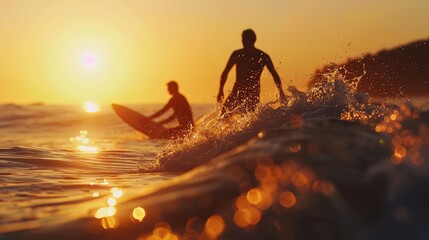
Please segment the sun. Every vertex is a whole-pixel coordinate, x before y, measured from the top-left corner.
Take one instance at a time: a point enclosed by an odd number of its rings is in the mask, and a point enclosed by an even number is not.
[[[91,113],[92,113],[100,111],[100,107],[98,103],[94,101],[88,101],[84,103],[83,107],[86,112]]]
[[[91,69],[95,68],[98,64],[98,59],[96,54],[92,53],[86,53],[85,55],[84,53],[82,60],[82,64],[85,68],[90,69]]]

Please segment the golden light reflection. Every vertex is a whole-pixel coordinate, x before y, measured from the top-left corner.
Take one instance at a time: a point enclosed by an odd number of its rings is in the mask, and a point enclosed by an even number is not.
[[[233,218],[235,224],[240,227],[244,228],[249,226],[250,225],[255,225],[259,222],[261,218],[261,214],[260,210],[252,207],[245,209],[236,211]]]
[[[419,128],[417,132],[411,131],[403,127],[402,122],[404,120],[416,119],[419,115],[419,112],[415,111],[415,109],[408,104],[402,104],[399,110],[394,110],[392,114],[384,117],[383,121],[376,125],[375,130],[377,132],[386,132],[392,135],[391,145],[392,149],[392,154],[390,158],[390,163],[397,165],[409,161],[413,164],[417,166],[423,164],[424,160],[421,154],[422,139],[420,137],[423,135],[428,135],[422,132],[423,128]]]
[[[278,183],[276,179],[275,178],[270,176],[263,179],[260,184],[262,189],[269,192],[274,192],[277,188]]]
[[[73,138],[70,138],[70,141],[75,142],[82,143],[87,144],[85,143],[89,143],[89,139],[86,136],[88,135],[88,131],[86,130],[80,130],[79,133],[81,135]]]
[[[255,204],[257,204],[261,202],[262,198],[261,190],[256,188],[249,190],[247,194],[247,199],[250,203]]]
[[[248,209],[249,212],[251,217],[250,222],[251,225],[255,225],[260,221],[261,217],[261,213],[259,209],[253,208]]]
[[[256,204],[257,207],[262,210],[268,209],[273,203],[273,196],[270,192],[264,191],[262,191],[261,194],[261,201]]]
[[[396,146],[397,145],[403,144],[402,143],[402,138],[400,136],[396,136],[392,138],[392,144]]]
[[[222,217],[218,215],[212,215],[207,221],[205,225],[205,231],[208,236],[212,238],[217,238],[223,231],[225,227],[225,225],[224,221]]]
[[[94,101],[88,101],[84,103],[83,107],[85,111],[85,112],[92,113],[100,111],[100,107],[99,104]]]
[[[382,126],[379,124],[377,124],[375,128],[375,131],[378,133],[382,131]]]
[[[179,236],[173,233],[169,233],[167,234],[163,237],[162,237],[155,235],[151,235],[147,236],[144,238],[139,238],[139,240],[141,239],[148,240],[179,240],[180,238]]]
[[[103,218],[101,222],[102,222],[102,227],[105,229],[110,229],[117,228],[118,226],[118,222],[115,217],[111,216],[105,218]]]
[[[255,170],[255,175],[258,180],[261,180],[268,176],[269,176],[270,172],[269,174],[269,168],[267,166],[263,165],[258,165],[256,169]]]
[[[104,185],[108,185],[110,183],[106,180],[108,179],[103,179],[103,182],[100,184]]]
[[[247,200],[245,196],[239,196],[236,200],[236,207],[239,209],[245,209],[251,206]]]
[[[113,216],[116,214],[116,208],[112,206],[111,207],[107,207],[107,215],[108,217]]]
[[[290,178],[293,173],[293,169],[291,165],[290,167],[290,164],[282,164],[281,167],[282,174],[279,178],[279,179],[282,183],[286,183],[289,182]]]
[[[98,152],[98,148],[94,146],[89,146],[90,140],[87,136],[89,132],[86,130],[80,130],[80,135],[76,137],[72,138],[70,138],[70,141],[78,143],[77,149],[81,152],[86,153],[96,153]]]
[[[109,206],[113,207],[114,206],[116,205],[117,201],[116,202],[115,198],[111,198],[113,197],[109,198],[108,198],[107,202]]]
[[[277,207],[290,208],[305,204],[305,198],[302,202],[293,191],[285,191],[284,187],[300,188],[295,191],[300,193],[301,198],[307,192],[312,190],[316,192],[328,195],[332,194],[335,190],[334,186],[331,182],[327,181],[318,180],[312,171],[294,162],[284,163],[280,165],[263,163],[255,167],[255,175],[259,180],[259,185],[242,192],[235,200],[234,204],[235,208],[231,219],[228,213],[228,218],[224,218],[217,214],[213,215],[207,219],[205,223],[200,219],[193,217],[186,221],[186,232],[181,236],[173,232],[171,226],[164,222],[157,223],[150,235],[142,236],[139,239],[209,239],[218,239],[220,235],[224,232],[227,224],[232,220],[236,227],[254,229],[253,226],[259,224],[262,219],[264,211],[272,207],[275,211],[281,209]],[[133,210],[132,217],[141,222],[145,216],[145,209],[138,207]],[[112,188],[112,193],[118,191],[118,188]]]
[[[411,136],[406,136],[403,140],[403,144],[407,147],[412,147],[414,145],[415,141],[415,139]]]
[[[280,166],[274,165],[270,167],[270,171],[271,175],[275,178],[280,178],[282,174],[282,170]]]
[[[99,208],[94,215],[95,218],[100,219],[107,216],[107,208]]]
[[[240,196],[236,199],[236,207],[241,210],[249,209],[252,205],[254,205],[260,209],[263,210],[267,209],[271,206],[273,202],[272,193],[271,191],[267,191],[261,188],[256,188],[249,190],[245,197],[244,195]]]
[[[292,175],[292,179],[291,180],[293,184],[294,185],[299,188],[305,187],[308,182],[308,180],[305,174],[301,172],[297,172]]]
[[[404,158],[406,156],[407,152],[406,148],[404,146],[400,145],[398,145],[397,147],[396,145],[394,152],[394,156],[398,158]]]
[[[235,212],[233,219],[235,224],[239,227],[244,228],[249,226],[250,224],[250,220],[251,218],[247,211],[241,210],[239,210]]]
[[[171,227],[168,223],[164,222],[159,222],[161,223],[156,224],[154,231],[153,229],[153,234],[158,236],[163,237],[169,233],[171,233]]]
[[[289,147],[289,150],[294,153],[296,153],[300,151],[301,149],[301,145],[297,143],[293,144],[292,143]]]
[[[398,164],[402,163],[402,160],[404,159],[400,158],[399,158],[394,155],[392,155],[390,160],[391,160],[392,163],[397,165]]]
[[[287,208],[289,208],[295,205],[296,203],[296,199],[295,194],[289,191],[286,191],[282,193],[279,198],[279,201],[281,205]]]
[[[115,187],[111,189],[111,194],[112,192],[113,197],[118,198],[122,196],[123,195],[123,191],[116,187]]]
[[[118,187],[114,187],[110,189],[110,191],[112,193],[112,197],[107,198],[107,206],[102,207],[98,208],[94,214],[94,218],[101,219],[101,224],[104,229],[118,228],[119,224],[118,219],[114,218],[117,212],[115,205],[117,205],[117,201],[116,198],[118,198],[123,195],[123,192]],[[108,179],[103,179],[103,181],[99,184],[102,185],[107,185],[110,183],[106,180]],[[91,195],[94,197],[98,197],[101,195],[97,192],[95,192]],[[94,185],[97,183],[91,182],[90,185]]]
[[[133,218],[139,221],[140,222],[142,221],[146,214],[144,209],[141,207],[137,207],[136,209],[135,207],[132,213]]]
[[[331,195],[334,191],[335,189],[333,184],[329,182],[327,182],[316,180],[315,182],[314,180],[312,187],[313,191],[327,195]]]
[[[79,151],[87,153],[96,153],[98,152],[98,148],[93,146],[79,145],[77,148]]]
[[[100,219],[102,218],[114,216],[116,213],[116,208],[114,207],[102,207],[104,208],[99,208],[94,215],[95,218]]]

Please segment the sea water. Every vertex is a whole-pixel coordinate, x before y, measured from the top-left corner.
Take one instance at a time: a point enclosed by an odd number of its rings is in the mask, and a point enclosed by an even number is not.
[[[37,104],[25,105],[5,104],[0,107],[0,232],[11,231],[39,227],[41,223],[39,220],[77,204],[111,194],[112,188],[125,192],[135,189],[142,189],[146,186],[172,178],[180,173],[176,171],[160,171],[142,172],[141,169],[151,169],[156,163],[155,156],[170,143],[166,140],[150,140],[142,134],[135,131],[120,119],[109,106],[101,107],[100,111],[91,113],[85,112],[81,106],[64,106]],[[160,109],[163,105],[130,105],[130,107],[144,114],[150,114]],[[213,109],[213,105],[201,105],[192,105],[195,119]]]
[[[114,215],[116,200],[126,198],[127,194],[137,196],[154,186],[180,175],[185,171],[201,165],[213,158],[235,148],[258,134],[260,130],[273,128],[289,122],[294,119],[290,110],[305,114],[309,106],[314,110],[324,110],[326,106],[323,96],[310,100],[313,95],[309,90],[307,102],[292,98],[286,107],[277,103],[262,104],[254,114],[235,115],[225,120],[218,115],[219,107],[214,105],[193,105],[194,118],[198,120],[194,133],[179,141],[150,140],[140,133],[136,132],[118,118],[108,106],[95,113],[87,113],[79,106],[58,106],[38,104],[28,105],[5,104],[0,106],[0,195],[0,234],[18,231],[30,231],[73,220],[73,216],[79,217],[90,215],[96,218],[104,216]],[[342,111],[338,119],[360,121],[364,124],[371,123],[375,131],[383,131],[384,124],[394,113],[391,109],[382,107],[391,103],[385,99],[381,99],[382,104],[373,105],[369,103],[359,110],[357,104],[347,106],[348,111]],[[130,105],[130,107],[144,114],[150,114],[161,108],[161,105]],[[415,99],[411,101],[422,111],[428,109],[427,99]],[[308,116],[312,118],[326,117],[330,112],[322,111]],[[350,100],[347,92],[339,94],[345,99]],[[408,100],[394,100],[399,105]],[[337,111],[345,106],[340,106],[332,105]],[[333,88],[334,94],[340,92]],[[373,118],[369,120],[361,117]]]

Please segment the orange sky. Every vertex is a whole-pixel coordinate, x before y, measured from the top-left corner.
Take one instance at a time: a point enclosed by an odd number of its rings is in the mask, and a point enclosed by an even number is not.
[[[8,102],[23,103],[42,102],[56,104],[79,104],[90,99],[105,104],[112,102],[123,103],[143,103],[166,102],[169,97],[165,84],[173,78],[179,82],[181,92],[185,94],[191,103],[214,103],[218,88],[220,75],[232,51],[241,47],[241,31],[248,28],[254,29],[258,38],[256,46],[269,54],[278,70],[284,84],[294,84],[302,88],[314,69],[330,62],[342,62],[348,57],[356,57],[367,52],[375,52],[383,48],[390,48],[415,40],[429,37],[429,0],[351,0],[347,1],[331,0],[304,1],[296,0],[219,0],[215,1],[193,0],[170,1],[165,0],[0,0],[0,103]],[[262,77],[263,98],[271,98],[276,91],[271,76],[266,71]],[[231,88],[234,78],[233,70],[227,80],[226,91]]]

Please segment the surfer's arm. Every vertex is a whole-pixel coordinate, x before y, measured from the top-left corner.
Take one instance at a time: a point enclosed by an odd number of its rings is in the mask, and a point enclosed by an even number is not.
[[[275,83],[279,91],[280,97],[280,99],[282,102],[286,102],[286,97],[282,89],[282,85],[281,80],[272,62],[271,58],[267,55],[266,56],[266,66],[269,71],[273,77]]]
[[[162,109],[150,116],[148,118],[152,119],[156,118],[160,116],[169,110],[172,106],[171,99]]]
[[[224,96],[223,89],[226,82],[229,71],[230,71],[235,63],[235,51],[230,57],[224,70],[221,75],[220,85],[219,92],[217,98],[218,102],[222,102],[222,100]]]
[[[166,119],[159,122],[161,124],[165,124],[173,121],[174,119],[175,121],[176,115],[174,112],[171,116]]]

